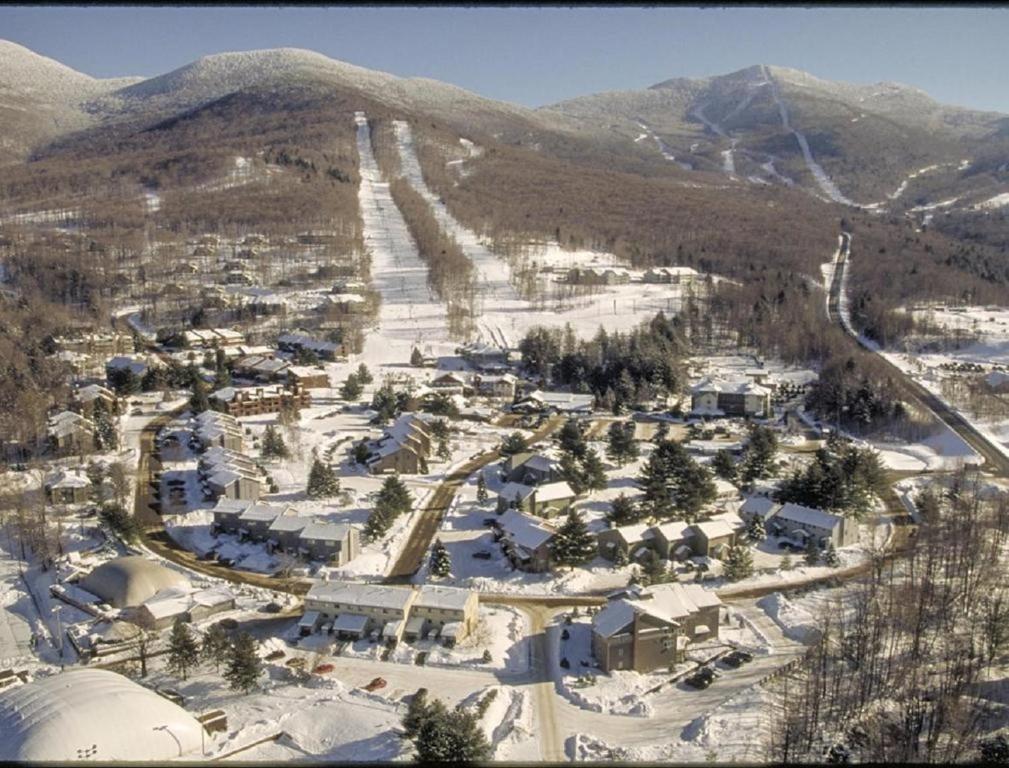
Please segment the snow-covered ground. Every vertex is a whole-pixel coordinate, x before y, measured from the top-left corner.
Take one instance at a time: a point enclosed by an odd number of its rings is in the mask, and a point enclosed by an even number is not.
[[[427,281],[428,269],[420,257],[402,216],[392,200],[388,184],[382,181],[372,149],[367,120],[364,113],[356,113],[357,141],[361,170],[359,199],[364,227],[365,245],[372,257],[371,270],[373,284],[381,296],[379,327],[366,335],[363,357],[369,364],[390,363],[404,363],[409,360],[412,348],[417,347],[426,355],[450,354],[455,345],[449,340],[446,307],[436,300]]]

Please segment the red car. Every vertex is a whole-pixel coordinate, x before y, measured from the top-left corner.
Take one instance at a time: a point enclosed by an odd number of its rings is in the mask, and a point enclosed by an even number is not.
[[[316,666],[314,670],[313,670],[315,674],[325,674],[334,671],[334,665],[330,663],[324,663]]]
[[[376,677],[367,685],[363,687],[364,690],[370,692],[383,688],[388,684],[384,679],[380,677]]]

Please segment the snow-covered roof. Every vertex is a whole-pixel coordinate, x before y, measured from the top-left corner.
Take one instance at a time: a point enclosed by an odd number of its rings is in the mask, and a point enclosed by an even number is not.
[[[296,532],[301,531],[312,522],[311,518],[294,515],[283,514],[276,517],[267,530],[273,532]]]
[[[711,377],[705,377],[691,388],[692,393],[714,392],[724,394],[753,395],[765,396],[770,394],[770,390],[755,383],[748,379],[734,379],[730,380]]]
[[[96,669],[74,669],[34,681],[0,693],[0,760],[20,762],[74,762],[90,757],[101,762],[124,761],[163,762],[201,750],[201,724],[190,714],[174,703],[114,672]]]
[[[188,581],[181,573],[167,568],[142,556],[133,555],[116,558],[97,567],[81,581],[81,587],[98,596],[111,605],[120,608],[139,605],[162,589],[173,587],[188,586]]]
[[[246,500],[228,499],[223,497],[218,500],[216,505],[210,511],[216,515],[240,517],[253,503],[251,500]]]
[[[562,411],[591,410],[594,403],[594,396],[590,394],[582,394],[536,390],[527,398],[540,402],[549,407]]]
[[[462,611],[473,593],[469,590],[458,588],[438,585],[424,584],[419,588],[417,597],[414,603],[415,607],[436,608]]]
[[[642,523],[637,523],[617,527],[610,529],[616,532],[629,544],[635,543],[651,537],[649,533],[650,526]]]
[[[284,510],[276,506],[266,503],[256,503],[249,506],[243,514],[238,519],[243,522],[272,522],[282,515]]]
[[[85,473],[79,469],[69,469],[63,468],[47,477],[46,482],[46,487],[52,489],[77,488],[85,488],[90,486],[91,482]]]
[[[727,523],[734,531],[740,531],[746,527],[745,521],[735,512],[730,510],[718,513],[710,518],[710,521],[719,521]]]
[[[739,513],[752,516],[758,516],[765,520],[773,515],[779,507],[771,498],[760,495],[752,495],[745,500],[739,509]]]
[[[343,523],[332,523],[324,521],[318,521],[312,520],[305,526],[300,535],[300,539],[304,540],[319,541],[344,541],[348,536],[351,529],[350,525]]]
[[[516,482],[508,482],[502,486],[497,494],[510,502],[517,498],[523,501],[533,493],[537,488]]]
[[[369,619],[366,615],[349,613],[342,613],[333,621],[333,630],[337,632],[348,632],[358,634],[362,633],[367,625]]]
[[[382,634],[383,637],[398,637],[400,634],[400,629],[403,624],[402,620],[388,621],[383,627]]]
[[[692,537],[694,533],[689,523],[682,521],[669,521],[652,527],[660,532],[667,542],[672,542],[686,539]]]
[[[343,582],[325,582],[312,585],[305,599],[370,608],[390,608],[405,610],[413,598],[413,592],[408,589],[380,585]]]
[[[180,616],[188,611],[192,602],[190,596],[190,589],[174,587],[162,590],[144,602],[141,606],[155,619],[166,618],[176,616]]]
[[[622,599],[611,602],[594,616],[592,622],[593,632],[604,637],[610,637],[619,633],[633,621],[634,613],[634,606],[630,601]]]
[[[557,481],[534,488],[535,494],[536,503],[553,501],[574,498],[576,494],[566,481]]]
[[[554,536],[555,530],[540,518],[529,515],[518,510],[507,510],[498,519],[498,523],[501,528],[512,540],[517,545],[530,550],[535,550]]]
[[[820,510],[789,502],[783,505],[774,518],[800,524],[804,524],[824,529],[831,530],[842,523],[842,517]]]
[[[98,384],[92,384],[80,388],[76,393],[76,397],[79,401],[85,403],[100,398],[110,399],[115,400],[115,394],[110,390]]]
[[[701,533],[708,539],[714,539],[734,535],[735,529],[727,521],[714,519],[694,524],[694,529]]]

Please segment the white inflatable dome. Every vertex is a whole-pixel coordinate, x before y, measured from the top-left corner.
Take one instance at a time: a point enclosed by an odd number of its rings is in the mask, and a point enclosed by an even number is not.
[[[201,748],[201,724],[184,709],[121,675],[105,670],[79,669],[36,680],[0,693],[0,761],[32,762],[49,761],[65,763],[85,759],[100,761],[162,761],[189,755],[198,758]]]
[[[110,605],[119,608],[138,606],[162,589],[189,586],[189,582],[184,575],[163,566],[142,556],[126,556],[111,560],[97,567],[81,581],[81,587],[99,597]]]

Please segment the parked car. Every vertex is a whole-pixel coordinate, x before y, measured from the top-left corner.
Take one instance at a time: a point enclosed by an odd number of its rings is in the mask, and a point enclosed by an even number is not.
[[[696,673],[684,679],[685,684],[696,689],[701,690],[705,689],[711,685],[712,678]]]
[[[297,656],[288,659],[285,663],[286,666],[293,668],[303,668],[305,665],[305,659],[302,657],[297,657]]]
[[[278,649],[272,652],[265,656],[265,661],[275,661],[284,658],[286,655],[283,650]]]
[[[737,656],[745,663],[751,662],[753,660],[753,656],[749,651],[738,649],[733,653]]]
[[[264,605],[262,610],[267,613],[276,614],[274,613],[279,613],[283,610],[281,605],[276,602],[271,602]]]
[[[477,559],[490,560],[493,556],[491,552],[486,550],[480,550],[472,553],[472,557]]]
[[[234,630],[239,626],[238,621],[232,618],[225,618],[218,622],[220,626],[224,629],[229,630]]]
[[[317,665],[313,671],[316,674],[324,674],[332,672],[334,669],[334,665],[330,663],[323,663],[318,665]]]
[[[734,653],[731,653],[722,658],[722,662],[731,668],[738,668],[744,663],[742,659]]]
[[[497,519],[495,518],[489,517],[483,519],[483,526],[494,526],[498,524]]]
[[[363,687],[363,690],[370,692],[383,688],[388,684],[384,679],[380,677],[376,677],[369,683]]]

